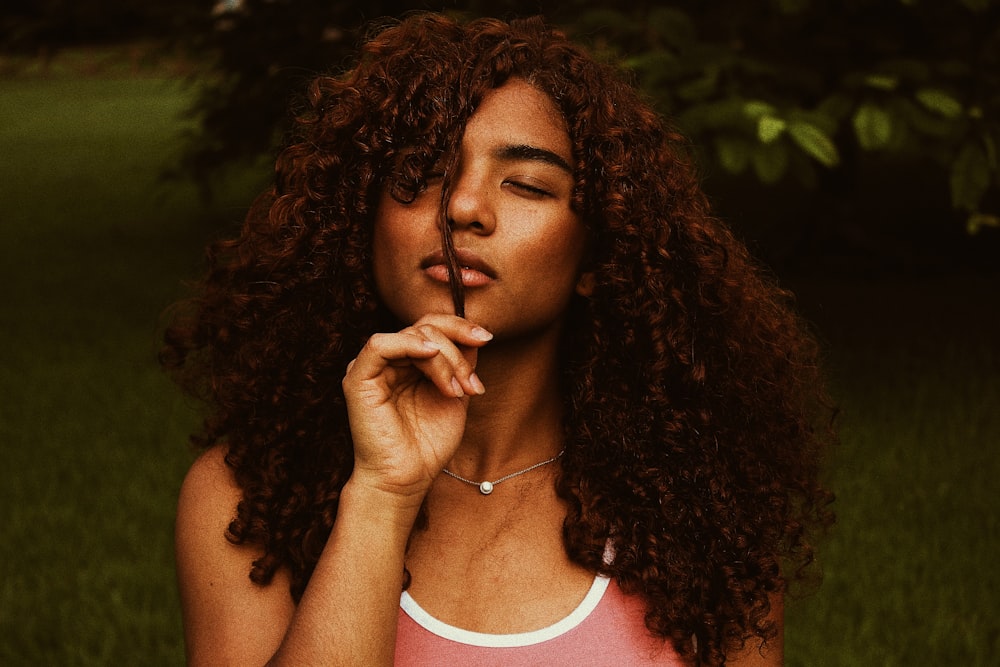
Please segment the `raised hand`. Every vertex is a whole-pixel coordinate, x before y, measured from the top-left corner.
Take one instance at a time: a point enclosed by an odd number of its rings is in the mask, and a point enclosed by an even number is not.
[[[490,333],[464,319],[451,315],[427,315],[411,326],[396,333],[374,334],[349,367],[343,381],[355,451],[354,482],[399,495],[421,499],[434,479],[451,458],[460,443],[464,430],[469,397],[484,393],[485,389],[474,371],[479,348],[493,338]]]

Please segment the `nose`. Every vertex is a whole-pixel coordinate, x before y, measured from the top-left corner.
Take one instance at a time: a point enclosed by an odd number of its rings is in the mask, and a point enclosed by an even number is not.
[[[468,229],[480,234],[490,234],[495,228],[496,221],[493,202],[486,179],[466,170],[461,170],[453,182],[446,209],[449,223],[453,230]]]

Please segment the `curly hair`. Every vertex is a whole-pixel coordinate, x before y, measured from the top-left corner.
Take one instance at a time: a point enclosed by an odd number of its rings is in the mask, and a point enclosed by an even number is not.
[[[592,235],[587,267],[597,277],[593,295],[572,307],[562,360],[566,450],[556,488],[569,507],[563,542],[574,562],[617,578],[624,590],[645,598],[649,630],[671,642],[679,653],[715,665],[752,637],[774,638],[769,599],[802,573],[813,558],[815,535],[833,519],[818,473],[823,450],[832,438],[832,411],[822,388],[818,346],[792,308],[792,296],[758,265],[726,226],[712,216],[683,137],[663,120],[614,68],[596,61],[541,19],[459,21],[422,13],[385,27],[368,38],[351,70],[314,78],[296,115],[294,132],[277,161],[274,186],[253,203],[238,238],[216,242],[207,253],[209,267],[196,295],[178,310],[166,333],[162,361],[188,390],[208,401],[210,411],[194,442],[204,447],[223,442],[242,497],[227,535],[233,542],[259,545],[263,555],[251,564],[250,579],[266,585],[279,567],[291,572],[292,598],[300,598],[335,521],[340,491],[353,470],[352,444],[341,384],[346,366],[371,335],[393,325],[375,290],[372,272],[372,231],[377,200],[384,188],[403,201],[421,189],[425,172],[442,159],[448,160],[483,95],[514,77],[525,80],[550,97],[565,118],[573,150],[575,187],[572,204]],[[609,541],[616,548],[611,564],[602,559]]]

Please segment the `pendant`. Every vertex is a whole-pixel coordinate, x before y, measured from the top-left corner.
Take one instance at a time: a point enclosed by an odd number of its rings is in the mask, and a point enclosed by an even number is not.
[[[488,495],[492,493],[494,486],[494,484],[488,481],[484,481],[479,485],[479,489],[482,495]]]

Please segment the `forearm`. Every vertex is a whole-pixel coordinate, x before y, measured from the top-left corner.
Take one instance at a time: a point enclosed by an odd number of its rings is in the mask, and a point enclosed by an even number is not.
[[[355,459],[354,472],[342,492],[334,527],[272,663],[278,665],[318,664],[348,666],[390,666],[393,660],[406,546],[421,503],[435,476],[454,453],[464,432],[469,396],[483,392],[473,374],[476,351],[492,336],[469,322],[453,316],[438,315],[423,317],[419,323],[398,333],[373,335],[347,370],[342,384],[347,401]]]
[[[366,666],[392,665],[406,544],[420,504],[418,499],[387,498],[385,493],[360,485],[347,484],[344,488],[334,528],[297,609],[281,647],[270,664],[276,665],[293,664],[362,665]]]

